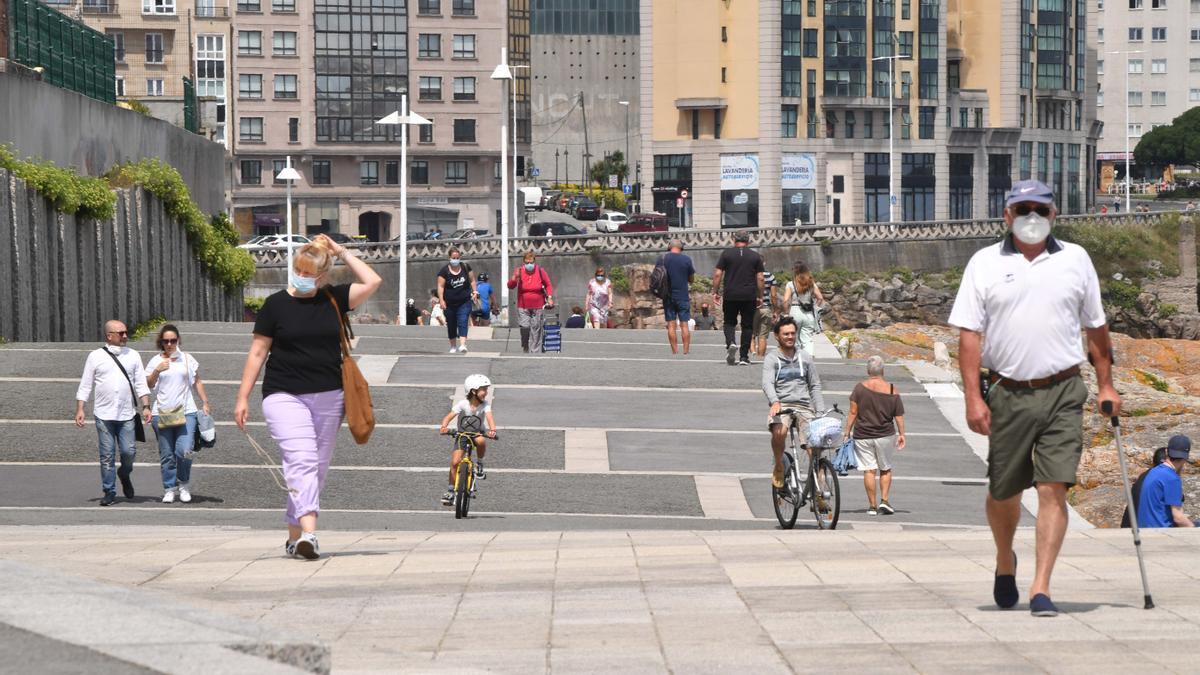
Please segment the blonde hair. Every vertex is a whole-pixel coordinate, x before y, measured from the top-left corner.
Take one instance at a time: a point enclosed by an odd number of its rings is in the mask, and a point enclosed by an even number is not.
[[[317,277],[324,276],[332,267],[335,261],[335,257],[330,249],[323,239],[319,239],[303,246],[295,253],[293,264],[294,271],[306,276]]]
[[[802,293],[813,287],[815,282],[811,270],[807,264],[803,262],[797,262],[793,267],[793,279],[796,291]]]
[[[524,262],[531,262],[536,260],[536,255],[531,249],[525,252],[523,258]]]

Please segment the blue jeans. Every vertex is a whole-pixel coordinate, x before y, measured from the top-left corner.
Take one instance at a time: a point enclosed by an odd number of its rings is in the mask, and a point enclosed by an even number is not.
[[[174,489],[178,483],[189,483],[192,463],[192,459],[187,459],[183,456],[192,449],[197,422],[197,414],[186,414],[186,425],[159,429],[157,415],[153,417],[151,423],[156,435],[159,449],[162,479],[164,491]]]
[[[468,337],[469,317],[473,304],[469,301],[458,305],[447,305],[445,312],[447,331],[449,340]]]
[[[112,421],[96,419],[95,422],[98,434],[100,467],[103,493],[111,496],[116,494],[116,480],[118,475],[127,479],[132,472],[136,451],[134,443],[134,423],[132,419],[123,421]],[[119,445],[120,455],[120,470],[115,469],[116,453]]]

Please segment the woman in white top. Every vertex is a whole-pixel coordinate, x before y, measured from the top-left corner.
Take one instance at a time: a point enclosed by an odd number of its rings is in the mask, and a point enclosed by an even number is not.
[[[609,314],[611,310],[613,297],[612,282],[607,276],[603,267],[597,267],[595,277],[589,281],[587,292],[587,308],[589,320],[592,328],[607,328]]]
[[[826,303],[807,263],[798,262],[793,265],[793,280],[786,285],[783,298],[783,305],[788,308],[788,313],[797,323],[797,347],[811,356],[813,352],[813,338],[821,329],[818,316],[818,308]]]
[[[204,414],[210,414],[209,401],[203,384],[198,374],[198,364],[193,357],[179,351],[180,332],[173,324],[165,324],[159,331],[156,342],[159,352],[146,364],[147,384],[152,391],[152,423],[158,442],[164,495],[162,500],[165,504],[178,500],[186,503],[192,500],[189,484],[191,476],[193,440],[197,424],[197,406],[192,394],[193,385],[199,395]]]

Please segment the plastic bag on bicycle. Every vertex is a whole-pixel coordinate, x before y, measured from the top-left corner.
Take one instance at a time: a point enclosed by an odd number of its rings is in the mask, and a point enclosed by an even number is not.
[[[809,424],[808,433],[808,446],[816,448],[828,448],[837,447],[842,442],[842,419],[830,416],[813,419]]]

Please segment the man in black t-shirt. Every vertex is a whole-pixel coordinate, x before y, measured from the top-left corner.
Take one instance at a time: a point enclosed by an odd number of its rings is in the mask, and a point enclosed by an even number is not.
[[[726,361],[730,365],[750,365],[749,355],[755,310],[764,294],[764,264],[762,256],[748,247],[750,233],[740,230],[734,236],[734,246],[724,251],[718,260],[713,278],[713,297],[715,303],[722,303],[727,353]],[[740,357],[734,338],[739,318],[741,324]],[[721,291],[721,281],[725,282],[723,299]]]

